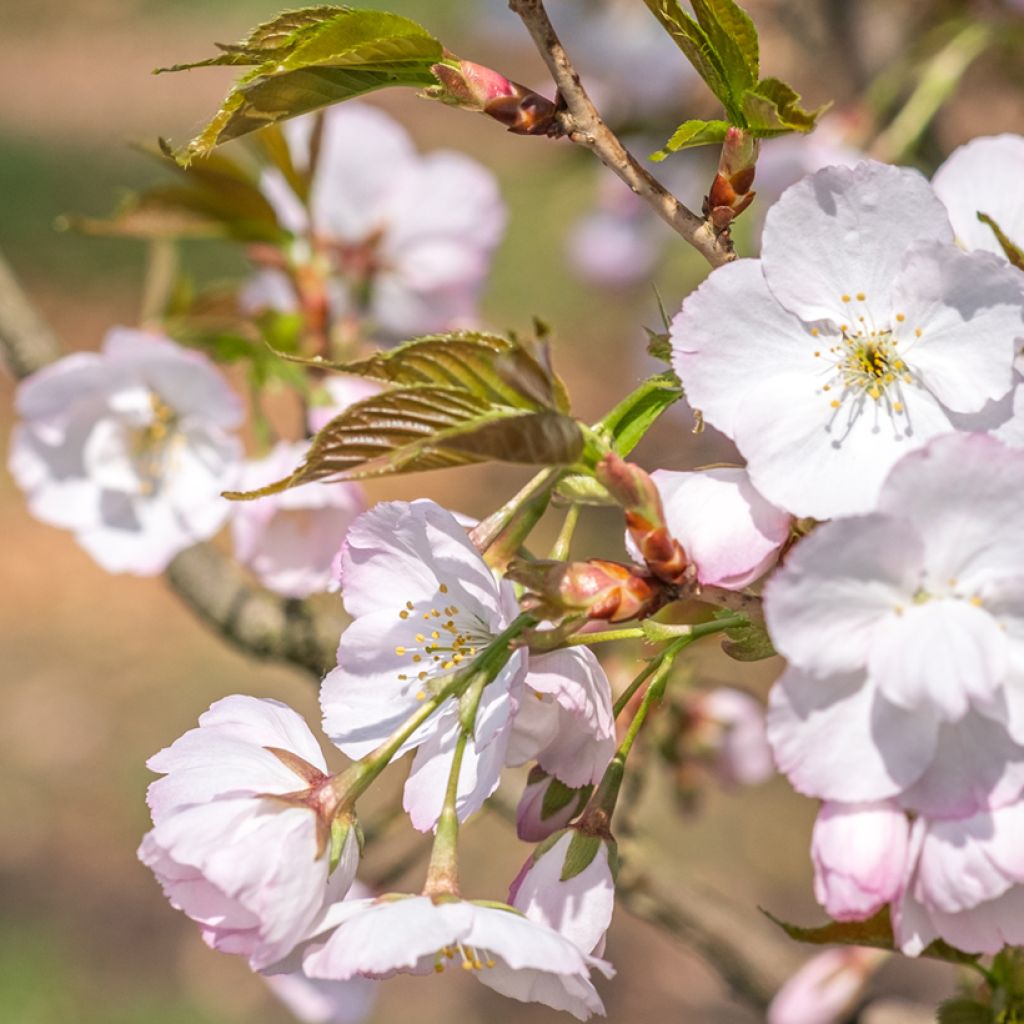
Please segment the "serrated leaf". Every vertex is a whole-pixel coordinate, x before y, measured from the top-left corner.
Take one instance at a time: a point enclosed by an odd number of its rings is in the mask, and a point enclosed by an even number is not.
[[[735,660],[745,662],[762,660],[777,655],[764,624],[749,622],[744,625],[726,631],[726,636],[721,645],[724,653]]]
[[[290,476],[257,491],[227,494],[230,498],[247,500],[319,480],[358,479],[448,467],[490,460],[546,465],[572,464],[584,447],[580,426],[567,415],[553,411],[534,412],[496,405],[471,394],[444,387],[416,386],[390,390],[347,407],[317,434],[303,464]]]
[[[544,792],[540,812],[540,817],[542,821],[551,817],[569,805],[574,800],[580,801],[580,806],[577,810],[581,809],[583,800],[587,798],[592,787],[585,787],[581,789],[574,789],[567,786],[556,778],[551,777]]]
[[[728,77],[720,56],[705,31],[698,22],[683,10],[679,0],[644,0],[648,7],[724,107],[733,121],[743,128],[742,114],[728,83]]]
[[[757,30],[748,14],[732,0],[690,0],[696,17],[723,64],[728,82],[735,96],[741,94],[759,80],[759,47]]]
[[[977,212],[978,220],[987,225],[994,233],[1007,258],[1012,266],[1024,271],[1024,251],[1010,240],[997,223],[987,214],[983,212]]]
[[[683,396],[682,389],[675,374],[670,371],[650,377],[610,411],[595,427],[609,438],[614,449],[619,455],[626,456],[632,451],[662,414]]]
[[[589,867],[600,850],[603,843],[602,839],[597,836],[585,834],[574,829],[563,863],[559,881],[566,882],[577,876]]]
[[[720,120],[708,121],[696,119],[684,122],[678,127],[662,149],[652,154],[649,159],[657,162],[663,160],[672,153],[685,149],[714,144],[719,144],[723,141],[730,126],[728,122]]]
[[[264,126],[387,86],[422,87],[438,83],[431,67],[445,58],[442,44],[411,19],[385,12],[338,7],[318,7],[295,12],[260,27],[239,44],[222,48],[225,52],[207,60],[161,70],[176,71],[215,64],[249,65],[253,68],[239,79],[205,129],[180,152],[179,159],[185,164],[218,146]]]
[[[992,1008],[966,998],[953,998],[939,1005],[936,1011],[936,1019],[939,1024],[995,1024],[996,1018]]]
[[[765,78],[743,96],[743,110],[746,117],[750,133],[757,137],[767,137],[794,132],[806,133],[813,130],[819,117],[827,109],[827,105],[812,111],[805,110],[799,105],[801,97],[786,83],[774,78]]]

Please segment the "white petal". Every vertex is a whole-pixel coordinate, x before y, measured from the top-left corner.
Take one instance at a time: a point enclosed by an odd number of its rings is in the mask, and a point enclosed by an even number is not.
[[[907,248],[919,239],[953,242],[953,235],[943,206],[919,172],[866,160],[853,168],[829,167],[805,178],[787,190],[767,214],[761,247],[765,276],[772,291],[787,309],[807,321],[827,319],[842,323],[846,312],[842,296],[864,293],[871,308],[885,307]]]
[[[1016,245],[1024,247],[1024,197],[1020,185],[1024,167],[1024,138],[1018,135],[1005,134],[1000,136],[978,137],[954,151],[935,173],[933,180],[934,190],[946,207],[958,241],[969,250],[984,250],[1006,259],[1002,248],[990,227],[977,219],[978,212],[987,213]]]

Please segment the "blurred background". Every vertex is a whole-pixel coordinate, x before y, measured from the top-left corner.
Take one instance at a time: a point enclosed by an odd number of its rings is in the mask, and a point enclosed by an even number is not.
[[[133,853],[147,824],[144,759],[182,733],[213,700],[235,691],[277,697],[317,720],[316,687],[300,672],[250,661],[211,636],[157,580],[105,575],[66,534],[32,521],[12,480],[0,473],[0,646],[0,1021],[21,1024],[280,1024],[292,1018],[242,962],[205,949],[192,923],[173,911]],[[267,0],[0,0],[0,246],[68,349],[95,349],[109,325],[137,322],[145,259],[142,243],[86,237],[54,227],[63,213],[106,215],[124,189],[145,187],[164,172],[130,144],[163,136],[184,143],[215,109],[231,79],[229,68],[153,77],[153,68],[207,56],[215,40],[232,42],[283,5]],[[659,297],[670,315],[707,268],[664,228],[646,216],[591,158],[566,143],[509,136],[494,122],[427,103],[408,90],[371,98],[404,123],[422,148],[458,147],[496,170],[512,215],[483,304],[483,320],[494,329],[527,329],[536,314],[554,328],[556,365],[568,384],[577,414],[594,419],[657,365],[646,354],[643,327],[660,328]],[[835,154],[870,153],[930,169],[972,136],[1024,130],[1024,63],[1010,3],[913,0],[746,0],[762,35],[762,66],[798,87],[810,107],[836,103],[815,141],[768,143],[756,185],[765,199]],[[814,807],[778,779],[744,790],[702,786],[697,811],[684,808],[668,771],[653,764],[633,819],[649,865],[669,892],[675,879],[719,889],[759,926],[757,905],[807,924],[822,919],[811,897],[807,848]],[[618,0],[611,19],[597,0],[551,0],[550,8],[599,103],[643,155],[658,148],[682,119],[716,115],[712,102],[636,0]],[[603,987],[610,1018],[742,1023],[758,1017],[732,1000],[715,973],[683,945],[618,910],[607,950],[619,978]],[[454,50],[549,94],[542,65],[501,0],[393,0],[380,6],[419,18]],[[553,1021],[554,1012],[507,1002],[465,977],[399,979],[384,988],[373,1021]],[[526,477],[517,469],[485,467],[370,485],[370,498],[429,496],[471,515],[486,514]],[[466,830],[467,893],[498,897],[529,851],[497,815]],[[636,453],[644,465],[683,468],[728,458],[728,449],[709,434],[695,435],[686,409],[669,414]],[[931,964],[902,963],[883,968],[875,990],[934,1003],[952,987],[952,974]],[[742,667],[709,649],[693,663],[700,685],[738,684],[764,694],[779,666],[775,660]],[[659,170],[691,208],[698,208],[713,173],[714,154],[701,151],[672,157]],[[243,276],[246,264],[239,248],[209,241],[184,246],[184,262],[203,282]],[[598,511],[584,515],[578,550],[616,553],[622,540],[617,517]],[[740,252],[755,254],[761,200],[736,228]],[[0,372],[0,439],[6,447],[14,382]],[[396,827],[395,851],[426,854],[428,842]],[[412,886],[422,877],[417,863],[401,879]]]

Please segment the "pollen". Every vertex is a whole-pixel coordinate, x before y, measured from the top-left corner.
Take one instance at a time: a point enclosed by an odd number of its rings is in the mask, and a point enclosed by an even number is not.
[[[439,586],[439,591],[443,594],[447,594],[449,589],[446,583],[441,583]]]
[[[866,294],[863,292],[858,292],[856,295],[857,300],[863,302],[866,298]]]

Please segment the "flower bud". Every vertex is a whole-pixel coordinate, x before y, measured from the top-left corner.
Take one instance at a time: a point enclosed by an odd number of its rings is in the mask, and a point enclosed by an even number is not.
[[[508,565],[507,578],[524,586],[528,592],[522,603],[523,607],[547,619],[557,620],[572,615],[585,615],[588,619],[618,622],[651,615],[666,603],[672,595],[660,580],[635,567],[598,559],[571,563],[548,560],[526,561],[518,560]]]
[[[757,139],[736,127],[730,127],[723,142],[718,171],[704,205],[704,212],[719,232],[725,231],[734,219],[748,207],[756,195],[751,189],[755,175],[759,144]]]
[[[453,106],[484,113],[505,125],[511,133],[532,135],[557,134],[559,130],[555,118],[557,109],[554,103],[530,89],[508,79],[497,71],[469,61],[461,60],[458,67],[442,63],[434,65],[432,71],[441,84],[424,90],[427,96]]]
[[[510,888],[508,903],[531,920],[546,925],[566,937],[585,953],[601,954],[614,907],[614,875],[617,859],[614,840],[584,833],[572,827],[542,843],[526,862]]]
[[[873,973],[889,954],[881,950],[853,947],[826,950],[813,957],[789,978],[773,999],[767,1011],[767,1024],[839,1024],[847,1019],[860,1000]]]
[[[565,785],[536,765],[529,773],[526,786],[517,807],[516,818],[517,836],[525,842],[541,842],[564,827],[581,812],[592,790],[590,785],[575,790]]]
[[[909,827],[905,815],[894,804],[887,802],[852,804],[826,802],[821,807],[813,831],[811,852],[815,870],[814,886],[816,898],[832,918],[839,920],[860,920],[868,918],[896,896],[905,871],[909,837]]]

